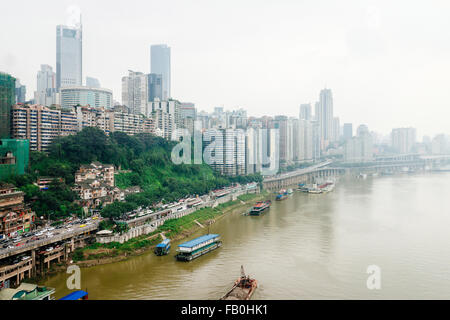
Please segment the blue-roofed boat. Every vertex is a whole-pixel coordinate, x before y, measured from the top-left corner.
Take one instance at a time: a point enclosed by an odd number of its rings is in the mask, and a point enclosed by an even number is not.
[[[77,290],[79,291],[75,291],[65,296],[58,300],[88,300],[88,292],[81,290]]]
[[[175,257],[180,261],[190,261],[201,256],[218,248],[221,247],[222,243],[220,240],[220,234],[207,234],[197,238],[178,245],[178,253]]]
[[[154,253],[158,256],[166,255],[169,254],[170,249],[171,245],[170,244],[170,239],[165,239],[155,247]]]

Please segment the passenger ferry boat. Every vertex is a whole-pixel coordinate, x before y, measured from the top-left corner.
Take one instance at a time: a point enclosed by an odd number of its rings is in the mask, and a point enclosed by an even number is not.
[[[241,266],[241,276],[236,280],[234,285],[229,292],[226,293],[220,300],[249,300],[255,291],[257,287],[257,280],[251,279],[249,275],[245,275],[243,266]]]
[[[170,243],[170,239],[165,239],[155,247],[154,253],[158,256],[166,255],[169,254],[170,249],[171,247]]]
[[[177,260],[182,261],[190,261],[203,255],[218,248],[222,246],[222,241],[220,241],[220,234],[207,234],[197,238],[178,245],[178,254],[175,256]]]
[[[265,210],[269,209],[271,205],[271,201],[269,200],[265,201],[261,201],[256,203],[249,213],[250,215],[257,216],[261,215]]]

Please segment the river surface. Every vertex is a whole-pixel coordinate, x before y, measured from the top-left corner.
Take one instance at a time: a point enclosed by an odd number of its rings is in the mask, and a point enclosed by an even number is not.
[[[258,280],[259,285],[253,299],[450,299],[450,173],[385,176],[364,179],[340,178],[333,192],[321,195],[307,194],[296,192],[286,200],[278,202],[274,201],[270,210],[260,217],[241,216],[242,209],[227,215],[211,227],[211,233],[220,233],[223,241],[222,247],[189,263],[177,262],[174,258],[177,243],[173,243],[170,256],[156,257],[152,252],[117,263],[81,269],[81,286],[89,292],[89,299],[218,299],[230,288],[240,272],[240,266],[244,265],[246,272]],[[56,299],[71,292],[66,288],[67,274],[61,273],[44,280],[45,285],[56,288]],[[366,282],[369,276],[366,269],[371,265],[379,266],[381,273],[381,289],[368,290]],[[189,238],[190,239],[205,233],[204,229]]]

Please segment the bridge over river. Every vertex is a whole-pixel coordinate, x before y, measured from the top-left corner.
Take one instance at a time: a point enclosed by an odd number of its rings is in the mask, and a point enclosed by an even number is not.
[[[374,161],[369,163],[339,163],[328,160],[309,167],[289,172],[267,177],[263,181],[263,187],[267,190],[274,191],[291,186],[295,186],[301,183],[306,183],[314,181],[317,179],[324,179],[328,177],[334,177],[339,175],[348,174],[356,175],[362,173],[385,173],[408,172],[435,170],[445,167],[450,163],[450,155],[433,155],[429,156],[412,154],[400,155],[376,157]]]

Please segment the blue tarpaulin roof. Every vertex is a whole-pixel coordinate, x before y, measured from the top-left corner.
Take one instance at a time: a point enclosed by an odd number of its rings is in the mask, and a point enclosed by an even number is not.
[[[164,240],[155,247],[161,247],[159,248],[163,247],[162,248],[166,247],[169,242],[170,244],[170,239],[166,239]]]
[[[219,236],[219,234],[208,234],[203,236],[202,236],[192,240],[186,242],[179,245],[178,247],[184,247],[191,248],[197,245],[207,241],[215,238]]]
[[[84,297],[84,296],[88,295],[88,293],[84,291],[80,290],[73,292],[61,298],[60,300],[78,300]]]

